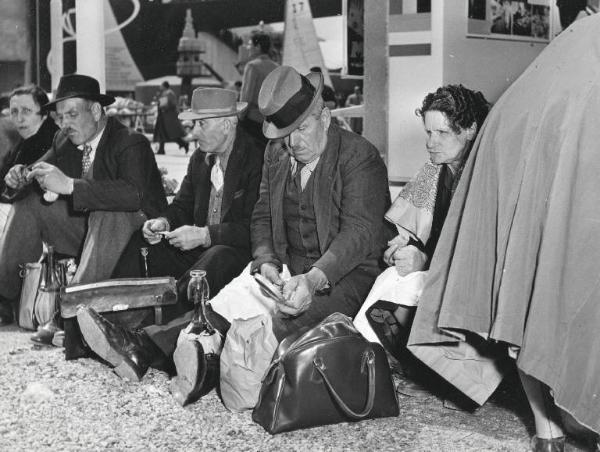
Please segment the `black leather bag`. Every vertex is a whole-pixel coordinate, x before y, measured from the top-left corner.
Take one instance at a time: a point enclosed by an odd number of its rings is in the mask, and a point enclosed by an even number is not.
[[[388,363],[384,350],[379,344],[369,342],[360,335],[349,317],[335,312],[313,328],[295,337],[288,337],[281,342],[265,375],[257,404],[251,417],[271,434],[322,425],[399,415],[399,410]]]

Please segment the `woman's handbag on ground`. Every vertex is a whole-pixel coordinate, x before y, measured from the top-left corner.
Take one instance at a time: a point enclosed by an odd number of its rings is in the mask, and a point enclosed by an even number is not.
[[[354,326],[350,318],[340,313],[334,313],[312,329],[284,339],[279,346],[265,375],[257,404],[251,417],[271,434],[322,425],[399,415],[399,410],[387,358],[381,345],[369,342],[361,336]]]

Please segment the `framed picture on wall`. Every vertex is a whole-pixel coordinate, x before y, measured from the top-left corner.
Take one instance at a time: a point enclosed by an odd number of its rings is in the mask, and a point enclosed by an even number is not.
[[[483,36],[496,39],[506,39],[540,41],[549,41],[552,36],[553,17],[551,4],[555,0],[528,0],[524,1],[504,0],[468,0],[468,35]]]

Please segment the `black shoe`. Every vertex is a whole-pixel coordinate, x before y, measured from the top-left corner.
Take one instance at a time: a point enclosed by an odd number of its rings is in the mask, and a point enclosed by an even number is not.
[[[170,385],[171,392],[177,402],[183,406],[196,401],[216,387],[219,380],[219,356],[213,353],[205,354],[202,345],[198,342],[194,340],[184,340],[179,343],[174,353],[173,358],[177,372],[177,376],[172,379]]]
[[[37,332],[33,334],[30,338],[31,341],[42,344],[47,345],[52,345],[52,343],[54,336],[58,331],[62,331],[55,320],[51,320],[43,325],[38,327]]]
[[[14,317],[12,303],[1,298],[0,303],[0,326],[6,326],[12,324],[14,320]]]
[[[164,359],[164,355],[143,331],[130,331],[112,323],[107,320],[91,308],[87,307],[81,309],[77,315],[77,320],[84,339],[93,352],[113,366],[115,371],[120,377],[139,382],[149,367],[159,360]]]

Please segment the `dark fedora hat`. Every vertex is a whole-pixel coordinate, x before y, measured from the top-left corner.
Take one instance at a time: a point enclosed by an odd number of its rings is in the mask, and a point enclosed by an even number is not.
[[[263,132],[266,138],[273,139],[280,138],[288,135],[301,124],[304,119],[308,116],[321,96],[323,85],[323,74],[311,72],[305,76],[300,74],[293,68],[289,66],[280,66],[272,71],[265,79],[259,92],[258,103],[260,112],[264,115]]]
[[[43,107],[48,110],[54,110],[58,102],[71,98],[82,98],[98,102],[103,106],[109,105],[115,102],[115,97],[100,93],[99,82],[92,77],[78,74],[69,74],[61,77],[56,93],[53,100]]]
[[[237,115],[245,110],[248,106],[247,102],[237,102],[238,93],[231,90],[219,88],[197,88],[193,91],[190,109],[179,114],[178,117],[181,120],[193,120],[224,117]]]

